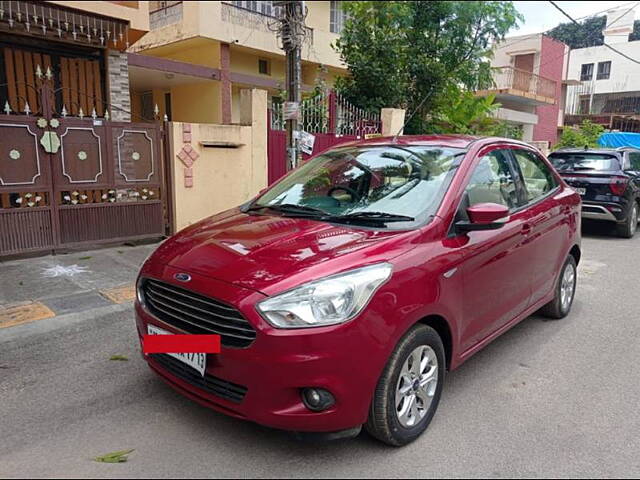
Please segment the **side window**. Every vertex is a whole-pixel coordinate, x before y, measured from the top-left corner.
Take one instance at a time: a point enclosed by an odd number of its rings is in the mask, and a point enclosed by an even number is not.
[[[512,151],[521,173],[523,182],[524,193],[523,204],[529,203],[543,196],[557,186],[557,182],[551,170],[535,153],[524,150],[514,149]]]
[[[630,166],[631,170],[636,171],[640,171],[640,152],[630,152],[629,155],[630,162]]]
[[[496,150],[489,153],[481,158],[473,173],[468,185],[465,190],[465,196],[468,201],[467,207],[482,203],[495,203],[506,206],[512,209],[518,207],[517,194],[517,189],[509,164],[503,151]]]

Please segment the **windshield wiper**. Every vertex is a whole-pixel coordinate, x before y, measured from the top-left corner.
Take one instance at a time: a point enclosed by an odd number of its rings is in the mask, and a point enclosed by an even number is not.
[[[359,212],[355,212],[340,216],[334,217],[338,220],[346,219],[349,220],[368,220],[384,222],[404,222],[415,221],[414,217],[392,214],[384,212],[366,211]]]
[[[244,213],[264,209],[269,209],[280,212],[285,216],[303,217],[332,222],[345,223],[369,223],[378,225],[390,222],[404,222],[415,221],[414,217],[392,214],[384,212],[366,211],[358,212],[354,212],[344,215],[333,215],[321,209],[303,205],[291,204],[275,204],[273,205],[254,205],[245,210]]]
[[[290,204],[261,205],[254,205],[246,209],[243,213],[264,209],[269,209],[281,212],[287,214],[310,216],[325,216],[329,214],[324,210],[304,205]]]

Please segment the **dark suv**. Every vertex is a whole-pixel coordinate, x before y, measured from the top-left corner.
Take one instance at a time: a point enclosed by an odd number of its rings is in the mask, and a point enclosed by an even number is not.
[[[626,238],[632,238],[637,230],[640,208],[640,151],[632,148],[621,148],[617,149],[562,149],[552,153],[549,158],[565,181],[582,196],[582,218],[608,221],[615,224],[617,235]]]

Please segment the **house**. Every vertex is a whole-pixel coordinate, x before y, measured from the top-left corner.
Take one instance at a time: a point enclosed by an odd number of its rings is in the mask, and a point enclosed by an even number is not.
[[[496,101],[502,105],[497,113],[497,117],[522,129],[522,140],[529,142],[536,142],[543,147],[549,147],[556,143],[558,136],[558,129],[563,123],[563,91],[566,86],[563,82],[567,77],[569,47],[541,33],[507,38],[495,47],[492,62],[494,86],[488,89],[477,92],[477,95],[496,94]]]
[[[127,48],[142,38],[149,29],[148,3],[135,1],[14,1],[0,1],[0,257],[26,253],[69,249],[109,242],[163,236],[167,226],[166,205],[167,189],[162,163],[160,125],[131,122]]]
[[[576,85],[571,86],[567,89],[566,110],[566,125],[578,124],[587,119],[611,129],[640,132],[640,41],[630,41],[630,35],[633,31],[635,16],[634,9],[623,8],[607,12],[607,22],[603,32],[604,42],[615,50],[603,45],[572,50],[570,55],[569,76],[580,80]]]
[[[151,1],[150,6],[150,32],[130,48],[129,62],[133,113],[140,120],[153,118],[156,104],[160,116],[166,115],[169,120],[206,123],[238,123],[240,116],[240,90],[244,88],[259,88],[267,90],[270,98],[281,94],[285,87],[285,57],[275,32],[279,6],[273,1]],[[344,21],[344,14],[338,1],[305,2],[307,13],[302,55],[302,76],[303,90],[311,91],[319,75],[331,86],[335,77],[347,72],[331,45],[337,39]]]

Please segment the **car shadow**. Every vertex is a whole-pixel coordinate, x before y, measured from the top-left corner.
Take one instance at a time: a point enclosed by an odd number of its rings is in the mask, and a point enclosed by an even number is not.
[[[616,231],[615,224],[611,222],[583,219],[582,222],[582,235],[587,237],[600,238],[609,238],[613,240],[618,240],[623,241],[628,240],[617,236]]]

